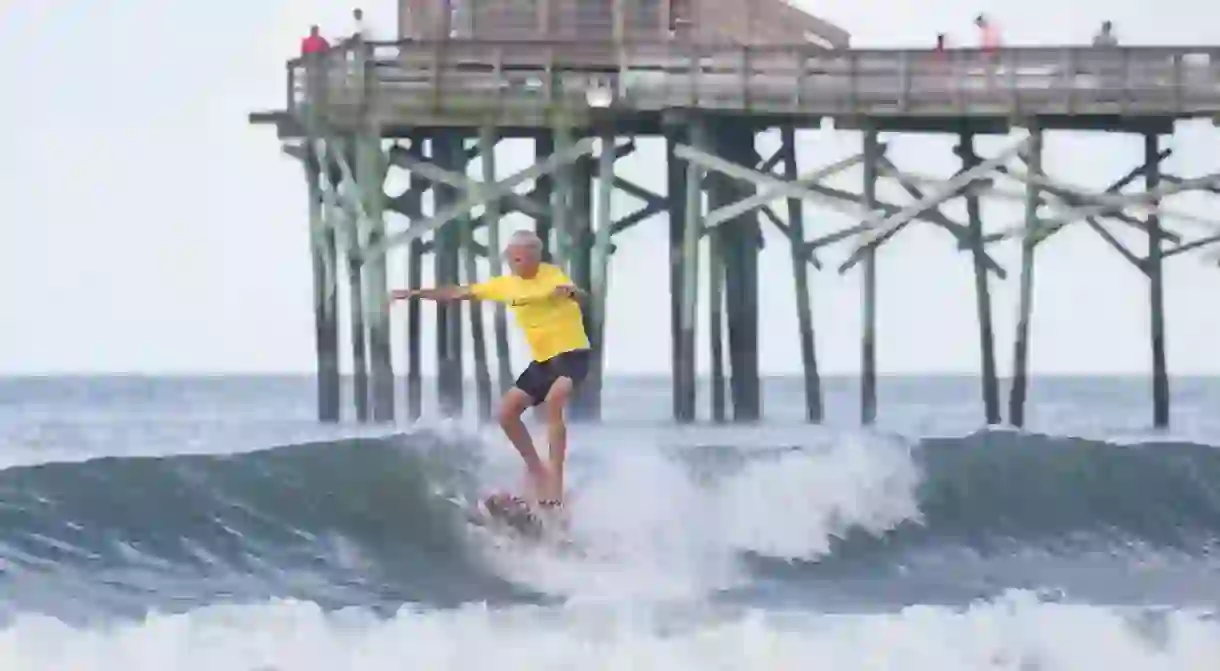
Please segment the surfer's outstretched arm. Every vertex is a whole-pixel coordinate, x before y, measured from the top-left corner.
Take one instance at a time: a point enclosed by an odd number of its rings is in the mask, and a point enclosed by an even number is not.
[[[440,286],[442,287],[397,290],[391,291],[391,300],[399,300],[417,298],[442,302],[476,299],[475,292],[469,286]]]

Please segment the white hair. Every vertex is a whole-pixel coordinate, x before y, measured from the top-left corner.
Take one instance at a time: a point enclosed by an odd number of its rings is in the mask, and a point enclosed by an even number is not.
[[[527,229],[522,229],[514,232],[510,235],[505,246],[505,252],[514,247],[524,247],[530,249],[536,256],[540,256],[543,246],[543,242],[535,232]]]

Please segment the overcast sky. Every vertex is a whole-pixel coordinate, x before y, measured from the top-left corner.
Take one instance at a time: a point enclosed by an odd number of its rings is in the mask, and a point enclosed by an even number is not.
[[[332,36],[348,31],[349,6],[320,0],[253,0],[245,3],[153,1],[44,2],[13,0],[0,5],[0,90],[7,92],[0,113],[0,373],[310,371],[314,362],[305,188],[300,167],[280,153],[273,129],[247,125],[247,112],[283,106],[284,66],[311,22]],[[1115,3],[1094,0],[1005,2],[821,0],[810,9],[848,29],[859,46],[928,45],[936,32],[947,32],[952,43],[973,43],[972,17],[981,10],[993,15],[1009,44],[1086,43],[1102,19],[1113,19],[1121,42],[1129,44],[1220,44],[1220,12],[1203,0]],[[1038,372],[1143,372],[1149,368],[1147,280],[1085,227],[1065,231],[1039,250],[1031,366]],[[944,232],[919,224],[904,231],[880,254],[878,363],[882,372],[976,372],[978,344],[970,264]],[[665,217],[656,217],[621,237],[613,266],[607,365],[618,373],[667,372],[669,361]],[[1166,277],[1169,366],[1173,374],[1220,373],[1220,271],[1189,254],[1172,259]],[[761,272],[762,368],[767,373],[795,372],[800,366],[790,262],[783,240],[770,229]],[[856,373],[859,361],[860,288],[858,271],[842,276],[829,269],[813,276],[819,357],[825,372]],[[1127,172],[1141,157],[1140,137],[1050,134],[1044,160],[1052,176],[1096,189]],[[1190,177],[1220,170],[1220,130],[1203,121],[1184,125],[1164,143],[1176,150],[1167,170]],[[902,169],[946,176],[956,168],[947,138],[890,136],[891,157]],[[1000,371],[1010,370],[1019,251],[1011,242],[994,250],[1013,278],[994,284]],[[859,150],[858,134],[802,135],[802,167],[808,170]],[[639,183],[663,192],[657,142],[642,142],[639,152],[618,168]],[[810,237],[852,222],[809,205]],[[364,11],[386,36],[394,36],[395,6],[367,3]],[[987,226],[1003,227],[1020,215],[1011,205],[997,201],[983,209]],[[1197,214],[1216,213],[1220,197],[1178,197],[1169,203]],[[528,160],[519,148],[502,147],[503,175]],[[839,245],[821,256],[832,269],[849,250]],[[834,184],[858,190],[859,170],[843,174]],[[395,356],[402,354],[401,313],[395,313]],[[979,147],[990,154],[1013,138],[990,138]],[[390,280],[402,281],[404,269],[395,257]],[[902,193],[887,185],[881,195],[903,202]],[[614,207],[625,212],[636,204],[622,196]],[[525,351],[514,335],[517,368]],[[1137,236],[1127,236],[1139,254],[1145,250]],[[424,352],[435,352],[429,331]],[[965,219],[958,203],[949,212]]]

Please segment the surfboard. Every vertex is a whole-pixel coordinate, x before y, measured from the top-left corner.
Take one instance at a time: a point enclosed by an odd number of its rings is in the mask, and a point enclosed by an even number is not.
[[[467,511],[468,521],[498,535],[506,536],[513,540],[536,544],[554,545],[560,548],[572,545],[567,533],[567,521],[559,511],[538,511],[524,498],[509,492],[500,491],[490,494],[479,500],[475,507]]]
[[[538,540],[542,538],[545,528],[542,521],[526,500],[521,497],[505,492],[497,492],[489,495],[482,500],[482,508],[489,520],[502,527],[511,530],[524,537],[534,540]]]

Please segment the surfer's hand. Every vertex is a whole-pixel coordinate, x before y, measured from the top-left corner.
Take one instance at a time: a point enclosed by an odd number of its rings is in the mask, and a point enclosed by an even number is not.
[[[578,291],[574,285],[569,284],[557,286],[552,294],[557,297],[563,297],[572,298],[576,296]]]
[[[393,290],[390,295],[392,300],[399,300],[412,298],[414,295],[414,290],[408,289],[404,289],[402,290]]]

